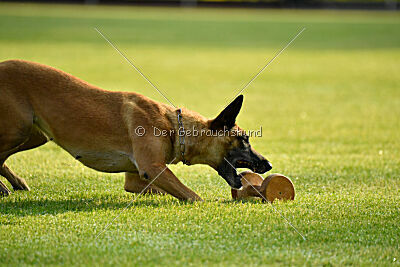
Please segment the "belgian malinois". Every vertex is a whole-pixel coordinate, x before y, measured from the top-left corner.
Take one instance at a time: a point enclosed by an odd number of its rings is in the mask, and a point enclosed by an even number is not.
[[[201,199],[197,194],[183,184],[179,180],[165,164],[175,164],[182,161],[188,165],[205,164],[215,169],[227,182],[233,188],[241,188],[241,178],[232,166],[248,168],[258,173],[264,173],[272,168],[269,162],[249,145],[249,137],[234,123],[242,105],[243,95],[239,96],[214,119],[208,119],[195,112],[185,109],[177,109],[169,105],[157,102],[137,93],[123,92],[115,92],[103,90],[62,71],[41,64],[20,60],[9,60],[0,63],[0,174],[10,182],[14,190],[29,190],[27,183],[8,168],[5,162],[7,158],[18,152],[38,147],[49,141],[53,141],[86,166],[99,171],[114,173],[125,172],[125,190],[134,193],[168,193],[179,199],[195,201]],[[194,128],[202,134],[182,136],[179,132]],[[11,191],[0,180],[0,192],[7,196]],[[203,134],[223,130],[223,134]]]

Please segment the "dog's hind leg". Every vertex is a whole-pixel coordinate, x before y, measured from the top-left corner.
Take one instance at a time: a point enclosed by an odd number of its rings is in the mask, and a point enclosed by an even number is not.
[[[126,173],[125,176],[125,183],[124,187],[125,191],[133,193],[152,194],[165,194],[166,192],[153,184],[149,185],[150,181],[151,180],[147,181],[141,178],[138,172],[134,173]]]
[[[19,177],[11,170],[8,167],[5,163],[3,163],[0,168],[0,175],[4,176],[11,184],[14,190],[25,190],[29,191],[30,189],[26,182],[23,178]]]
[[[1,180],[0,183],[0,195],[6,196],[10,194],[11,192],[7,187]]]
[[[11,184],[14,190],[25,190],[29,191],[30,189],[25,180],[22,178],[16,175],[13,171],[9,169],[7,165],[4,163],[9,156],[18,152],[28,150],[42,145],[47,142],[47,137],[39,130],[33,127],[31,131],[31,134],[27,140],[20,145],[13,149],[9,153],[3,154],[0,158],[0,175],[4,176]]]
[[[15,190],[30,190],[24,179],[19,177],[9,169],[5,163],[8,157],[18,152],[30,149],[38,146],[46,142],[47,138],[33,125],[34,118],[34,114],[28,98],[21,89],[16,86],[15,87],[13,82],[7,83],[9,77],[6,70],[6,75],[1,75],[5,73],[0,68],[0,96],[0,175],[4,176],[12,185]],[[1,191],[5,193],[6,189],[3,183],[0,185]]]

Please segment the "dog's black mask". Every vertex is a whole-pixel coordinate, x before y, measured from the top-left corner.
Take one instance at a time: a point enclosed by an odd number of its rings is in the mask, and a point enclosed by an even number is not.
[[[251,147],[247,136],[239,136],[240,146],[233,149],[229,151],[220,164],[217,169],[219,175],[223,177],[232,188],[238,189],[242,187],[241,176],[237,173],[236,168],[248,168],[254,172],[262,174],[272,169],[270,162],[257,152]]]

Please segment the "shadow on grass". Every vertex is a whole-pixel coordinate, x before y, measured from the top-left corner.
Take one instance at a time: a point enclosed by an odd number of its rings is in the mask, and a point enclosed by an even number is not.
[[[73,199],[51,200],[47,199],[37,200],[24,200],[0,203],[0,214],[5,215],[26,216],[51,214],[50,215],[60,214],[68,212],[88,212],[96,210],[117,210],[126,208],[127,206],[141,208],[156,208],[165,207],[173,205],[183,206],[190,205],[193,203],[166,198],[156,199],[150,199],[145,197],[134,200],[135,196],[131,199],[126,201],[122,200],[116,200],[110,199],[108,196],[103,198],[83,199]]]
[[[84,198],[60,199],[18,199],[7,202],[7,199],[0,204],[0,214],[5,215],[25,216],[46,215],[53,215],[71,212],[88,212],[98,210],[121,210],[125,208],[129,205],[130,208],[155,208],[177,206],[187,206],[194,205],[194,203],[189,201],[183,201],[166,196],[138,196],[134,193],[130,199],[123,199],[108,195],[98,196],[88,199]],[[223,205],[248,204],[257,204],[264,203],[259,199],[244,199],[240,200],[226,199],[217,200],[206,200],[206,202],[215,202]]]

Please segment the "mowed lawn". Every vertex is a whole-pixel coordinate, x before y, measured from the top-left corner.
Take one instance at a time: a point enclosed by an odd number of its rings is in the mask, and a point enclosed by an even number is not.
[[[208,117],[215,117],[240,88],[303,27],[307,28],[299,38],[244,91],[245,101],[237,123],[248,131],[262,129],[262,137],[250,139],[254,148],[267,157],[274,166],[272,172],[284,173],[293,179],[297,194],[294,202],[275,203],[274,207],[306,237],[305,242],[270,205],[257,200],[237,202],[231,200],[229,185],[208,166],[170,166],[181,180],[205,199],[202,203],[181,202],[169,196],[140,196],[126,209],[135,196],[123,190],[124,175],[100,173],[83,166],[55,144],[50,143],[40,148],[13,156],[6,162],[14,171],[26,179],[31,188],[31,192],[16,192],[0,199],[0,265],[28,264],[79,265],[105,264],[110,265],[304,265],[383,265],[400,264],[400,14],[393,12],[199,9],[28,5],[2,4],[0,6],[0,60],[19,58],[44,63],[61,69],[105,89],[135,91],[164,102],[163,98],[99,36],[93,27],[98,27],[124,51],[176,105],[195,110]],[[96,238],[107,225],[107,230]]]

